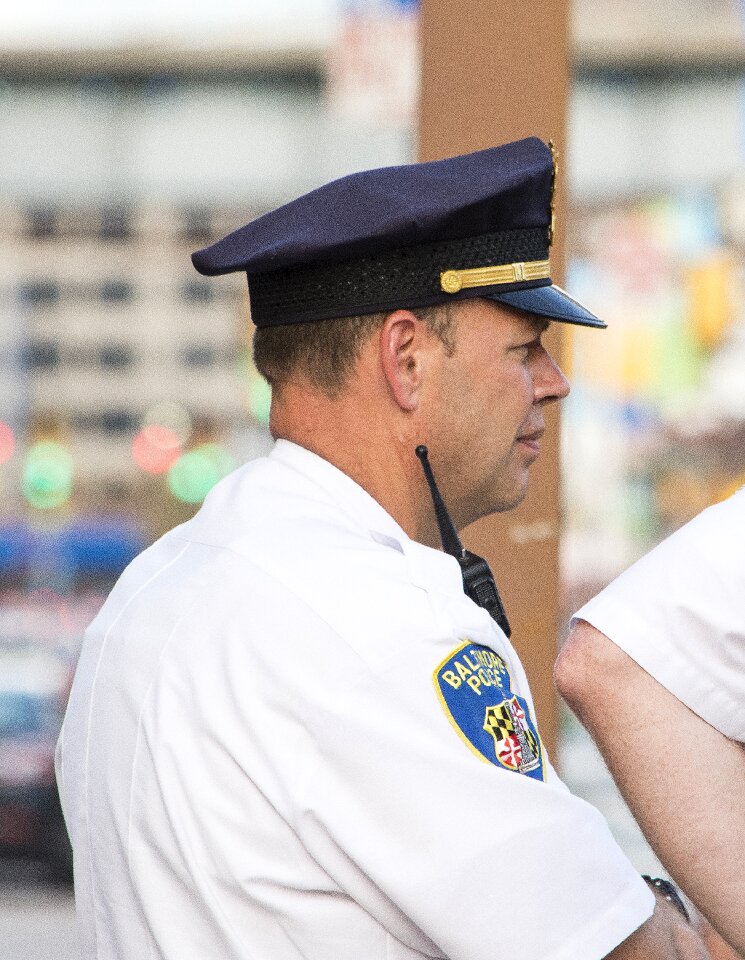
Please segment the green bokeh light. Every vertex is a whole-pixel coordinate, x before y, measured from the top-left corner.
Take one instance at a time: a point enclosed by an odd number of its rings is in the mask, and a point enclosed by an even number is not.
[[[257,373],[249,380],[249,409],[254,418],[260,422],[265,424],[269,424],[271,401],[271,388],[265,379]]]
[[[207,443],[199,446],[183,454],[170,469],[168,473],[168,485],[174,497],[185,503],[193,504],[200,503],[216,483],[229,473],[235,466],[233,459],[227,451],[217,444]]]
[[[271,400],[271,387],[258,371],[254,365],[250,349],[247,348],[240,353],[239,366],[246,390],[245,399],[250,413],[254,419],[264,424],[269,424]]]
[[[22,492],[29,505],[39,509],[54,509],[64,504],[70,497],[74,473],[72,457],[67,449],[60,444],[52,441],[40,441],[33,444],[29,450],[24,465],[22,479]]]

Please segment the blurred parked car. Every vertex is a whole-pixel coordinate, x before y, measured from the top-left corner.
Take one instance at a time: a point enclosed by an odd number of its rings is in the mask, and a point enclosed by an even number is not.
[[[0,854],[40,857],[48,863],[54,876],[60,879],[72,879],[72,857],[58,797],[54,773],[54,751],[63,716],[73,668],[65,652],[38,641],[1,639],[0,644]]]

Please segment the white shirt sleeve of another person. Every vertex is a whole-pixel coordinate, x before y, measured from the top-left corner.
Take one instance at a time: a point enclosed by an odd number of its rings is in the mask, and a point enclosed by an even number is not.
[[[596,597],[577,612],[574,618],[586,620],[609,638],[699,716],[730,738],[745,743],[745,488],[697,516],[627,570]]]

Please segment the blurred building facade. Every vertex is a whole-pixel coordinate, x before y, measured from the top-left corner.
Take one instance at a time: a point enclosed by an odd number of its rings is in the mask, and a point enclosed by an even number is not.
[[[251,328],[245,277],[202,278],[191,266],[190,253],[299,194],[356,169],[411,160],[414,143],[405,104],[411,102],[412,71],[391,72],[402,95],[394,119],[381,121],[380,108],[387,95],[385,64],[378,61],[358,99],[349,73],[363,65],[350,53],[369,36],[397,37],[389,55],[417,55],[411,16],[400,39],[384,9],[382,18],[360,13],[339,36],[339,47],[295,22],[289,31],[224,37],[224,42],[133,44],[0,49],[0,613],[0,791],[0,853],[29,854],[56,862],[57,853],[38,841],[60,817],[36,816],[13,799],[20,784],[29,796],[40,778],[51,788],[53,747],[83,632],[126,564],[161,532],[192,515],[212,486],[235,466],[269,449],[269,389],[254,370],[250,356]],[[50,700],[52,721],[42,732],[34,717]],[[18,757],[43,752],[44,760],[26,771]],[[48,665],[60,661],[62,680]]]
[[[219,444],[223,451],[217,473],[267,448],[267,395],[251,366],[246,281],[238,275],[207,281],[192,270],[190,252],[316,185],[359,167],[409,160],[413,142],[409,130],[339,118],[328,107],[325,51],[310,46],[304,50],[270,49],[192,54],[135,48],[115,58],[89,51],[50,54],[8,51],[0,59],[0,343],[4,372],[1,422],[12,431],[15,449],[0,468],[6,513],[17,515],[49,508],[71,512],[130,512],[145,518],[151,536],[195,508],[205,489],[180,497],[169,470],[176,458],[198,445]],[[39,442],[60,444],[70,455],[70,498],[35,498],[28,454]]]
[[[740,373],[745,356],[744,263],[745,242],[745,7],[737,0],[681,0],[665,5],[643,0],[576,0],[574,12],[575,78],[571,103],[568,169],[571,186],[568,283],[610,326],[597,340],[568,330],[566,358],[575,388],[564,408],[563,440],[565,523],[562,547],[568,611],[676,527],[745,482],[745,380]]]
[[[247,303],[243,278],[200,279],[188,261],[191,250],[323,181],[363,167],[408,161],[414,156],[412,109],[415,98],[416,4],[402,0],[349,1],[335,32],[294,29],[291,45],[278,33],[177,47],[173,42],[0,49],[0,484],[5,516],[51,527],[76,515],[121,512],[143,520],[148,538],[188,515],[223,470],[267,449],[267,392],[250,365]],[[646,0],[574,0],[574,71],[568,144],[568,269],[570,286],[610,322],[610,330],[596,337],[568,332],[565,361],[575,385],[564,416],[564,567],[568,584],[598,585],[699,508],[731,489],[745,474],[739,439],[745,427],[745,396],[739,371],[745,339],[741,312],[745,234],[745,112],[743,6],[738,0],[680,0],[665,6]]]

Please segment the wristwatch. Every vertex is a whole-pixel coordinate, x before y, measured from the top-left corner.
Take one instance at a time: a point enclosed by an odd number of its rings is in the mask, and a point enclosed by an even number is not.
[[[653,878],[648,875],[642,875],[642,878],[654,892],[659,892],[664,899],[675,907],[681,914],[687,922],[691,922],[690,915],[680,894],[675,886],[671,881],[661,878]]]

